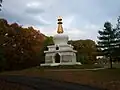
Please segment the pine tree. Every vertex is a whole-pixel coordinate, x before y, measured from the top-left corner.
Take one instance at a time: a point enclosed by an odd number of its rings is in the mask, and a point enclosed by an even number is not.
[[[112,68],[112,60],[115,54],[114,55],[117,45],[118,41],[116,36],[117,32],[117,29],[113,29],[112,24],[109,22],[105,22],[104,27],[104,29],[103,30],[99,30],[98,32],[100,36],[98,36],[99,41],[98,42],[98,46],[102,51],[104,53],[104,57],[105,55],[108,59],[109,57],[110,64],[110,68]]]
[[[115,28],[117,32],[116,31],[116,35],[118,43],[117,42],[118,47],[116,49],[116,53],[115,53],[117,58],[120,59],[120,52],[119,54],[120,48],[120,15],[117,20],[116,28]]]
[[[4,0],[0,0],[0,11],[1,11],[2,4],[1,4],[3,1]]]

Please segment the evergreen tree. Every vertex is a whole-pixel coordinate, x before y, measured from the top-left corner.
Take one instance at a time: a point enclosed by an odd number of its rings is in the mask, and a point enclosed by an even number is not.
[[[118,44],[117,45],[118,41],[116,36],[117,32],[117,29],[113,29],[112,24],[109,22],[105,22],[104,27],[104,29],[103,30],[99,30],[98,32],[100,36],[97,38],[99,39],[98,44],[98,48],[100,48],[104,54],[104,57],[105,55],[108,59],[109,57],[110,64],[110,68],[112,68],[112,60],[115,54],[115,51]]]
[[[116,53],[115,54],[117,57],[117,59],[120,59],[120,52],[119,54],[120,48],[120,15],[117,20],[117,24],[115,29],[116,29],[117,32],[116,35],[118,43],[117,42],[118,47],[116,49]]]
[[[0,0],[0,11],[1,11],[2,4],[1,4],[3,1],[4,0]]]

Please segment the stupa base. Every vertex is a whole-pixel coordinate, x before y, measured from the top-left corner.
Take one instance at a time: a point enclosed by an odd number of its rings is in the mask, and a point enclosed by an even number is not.
[[[66,65],[83,65],[79,62],[75,62],[77,63],[54,63],[44,64],[40,64],[40,66],[53,66]]]

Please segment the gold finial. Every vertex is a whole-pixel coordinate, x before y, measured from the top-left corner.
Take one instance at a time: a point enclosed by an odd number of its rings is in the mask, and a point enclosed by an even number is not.
[[[58,28],[57,33],[59,34],[63,33],[62,21],[62,17],[60,15],[58,18]]]
[[[58,16],[58,19],[62,19],[62,17],[60,16]]]

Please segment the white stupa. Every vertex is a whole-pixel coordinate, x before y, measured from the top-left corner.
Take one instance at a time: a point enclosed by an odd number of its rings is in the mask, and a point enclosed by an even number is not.
[[[73,46],[68,44],[69,37],[67,37],[69,36],[63,33],[64,32],[63,30],[62,23],[62,19],[60,16],[58,19],[58,27],[57,34],[53,36],[54,45],[48,46],[47,45],[48,51],[44,51],[45,55],[45,64],[41,64],[41,66],[50,66],[65,65],[70,65],[79,64],[81,63],[77,63],[76,60],[76,52],[78,51],[73,50]]]

